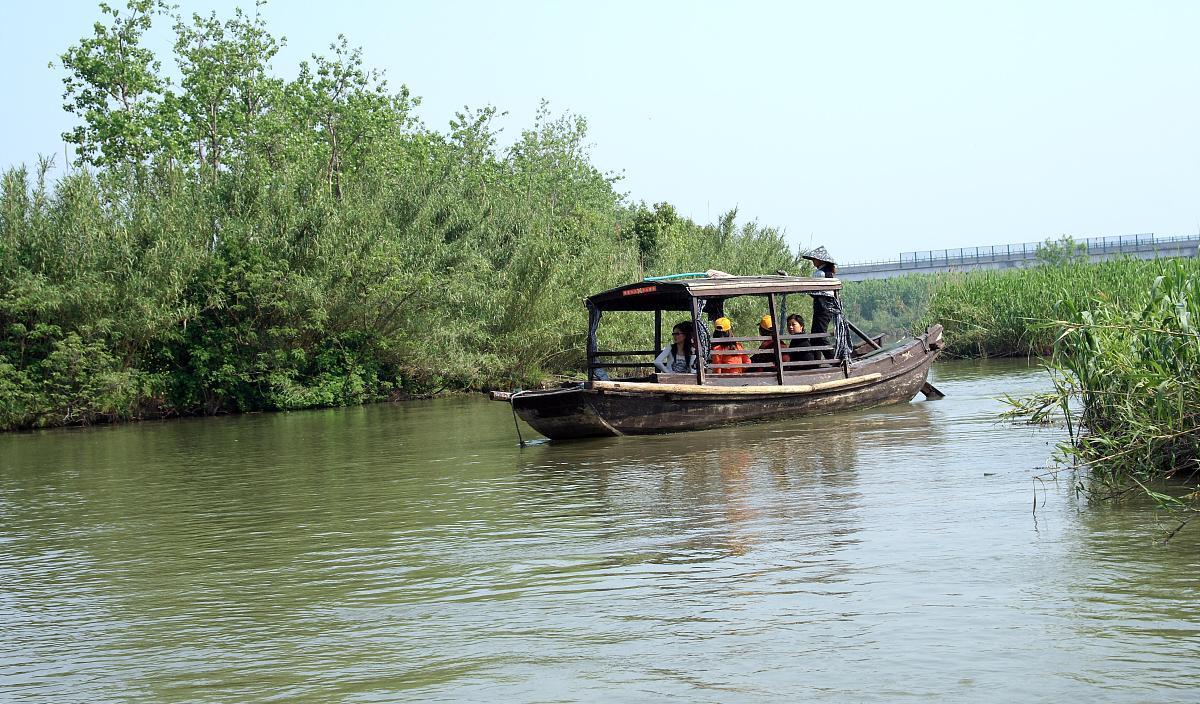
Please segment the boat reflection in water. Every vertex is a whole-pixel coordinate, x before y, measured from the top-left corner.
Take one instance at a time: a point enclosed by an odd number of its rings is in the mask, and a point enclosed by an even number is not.
[[[612,532],[626,542],[633,533],[652,541],[641,549],[613,558],[626,565],[631,559],[648,565],[695,564],[762,552],[744,564],[771,564],[770,554],[785,541],[791,546],[777,557],[790,563],[804,559],[820,565],[820,575],[809,579],[828,580],[852,567],[835,559],[839,550],[856,541],[861,494],[858,469],[860,443],[882,443],[892,447],[928,442],[938,436],[926,402],[899,406],[721,428],[701,432],[650,437],[597,439],[588,442],[531,446],[518,457],[518,466],[531,492],[552,491],[599,518],[620,517]],[[662,543],[663,532],[674,537],[669,544]],[[797,545],[805,546],[802,555],[793,551]]]

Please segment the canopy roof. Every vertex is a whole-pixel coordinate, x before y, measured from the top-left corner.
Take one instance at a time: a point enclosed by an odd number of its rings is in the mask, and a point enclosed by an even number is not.
[[[661,281],[644,281],[629,284],[590,296],[586,300],[600,310],[615,311],[690,310],[692,298],[717,299],[748,295],[807,293],[841,290],[842,285],[839,279],[783,276],[723,276]]]

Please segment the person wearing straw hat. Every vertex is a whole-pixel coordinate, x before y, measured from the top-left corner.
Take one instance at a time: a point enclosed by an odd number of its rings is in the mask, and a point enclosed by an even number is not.
[[[832,256],[824,246],[820,246],[801,257],[812,262],[816,270],[813,274],[814,277],[819,277],[832,278],[836,273],[836,263]]]
[[[826,334],[833,319],[834,309],[837,305],[832,292],[828,291],[812,292],[813,310],[811,330],[813,334]],[[812,276],[819,278],[833,278],[836,274],[836,263],[832,256],[823,245],[802,256],[814,264],[815,270]],[[825,350],[820,353],[825,359],[832,359],[836,356],[829,350]]]

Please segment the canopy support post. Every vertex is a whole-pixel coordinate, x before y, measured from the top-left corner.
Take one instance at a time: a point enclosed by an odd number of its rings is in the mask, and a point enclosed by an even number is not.
[[[784,375],[781,344],[779,331],[780,327],[780,322],[777,316],[776,296],[773,292],[768,295],[769,312],[772,320],[772,330],[771,334],[773,339],[777,381],[780,386],[784,385]]]
[[[595,366],[598,348],[597,333],[602,311],[587,300],[587,307],[589,314],[589,323],[586,354],[587,358],[587,378],[589,382],[595,381],[596,377],[596,371]]]
[[[700,313],[699,300],[695,298],[691,298],[691,309],[693,328],[693,346],[696,362],[696,376],[697,384],[703,386],[705,379],[705,372],[706,360],[702,358],[702,349],[700,339]]]
[[[661,331],[662,331],[662,309],[656,309],[654,319],[654,342],[653,349],[657,352],[661,351],[662,347]]]

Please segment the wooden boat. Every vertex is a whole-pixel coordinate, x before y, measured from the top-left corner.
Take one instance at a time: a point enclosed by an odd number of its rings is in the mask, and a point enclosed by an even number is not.
[[[650,361],[662,347],[663,311],[686,311],[695,327],[694,349],[707,349],[707,321],[719,318],[728,299],[744,296],[762,297],[774,321],[785,319],[787,297],[832,296],[839,313],[841,281],[829,278],[779,276],[743,277],[723,276],[685,279],[646,280],[602,292],[585,300],[590,314],[587,356],[588,380],[557,388],[493,394],[493,398],[510,402],[515,413],[541,434],[554,440],[695,430],[738,422],[822,413],[911,401],[919,391],[933,398],[941,395],[927,384],[928,371],[943,346],[941,325],[933,325],[918,337],[885,349],[881,337],[870,338],[836,314],[830,334],[782,335],[777,321],[770,336],[720,337],[719,342],[774,342],[773,360],[756,355],[749,364],[700,364],[694,373],[658,373]],[[598,350],[597,332],[603,313],[622,311],[654,312],[654,350]],[[789,341],[806,338],[812,351],[838,355],[831,359],[784,361]],[[608,371],[648,368],[652,372],[614,380]],[[846,338],[853,333],[863,341],[852,350]],[[713,373],[725,368],[736,368],[740,373]]]

